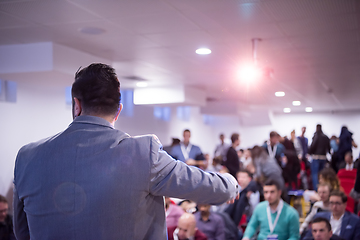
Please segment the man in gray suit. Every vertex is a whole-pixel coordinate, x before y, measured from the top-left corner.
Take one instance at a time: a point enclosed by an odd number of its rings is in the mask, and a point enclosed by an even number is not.
[[[14,228],[17,239],[166,239],[165,212],[163,196],[167,196],[188,199],[201,203],[219,204],[237,197],[237,181],[231,176],[204,172],[197,168],[188,166],[183,162],[175,160],[162,150],[161,144],[155,135],[132,137],[121,131],[113,128],[122,108],[120,101],[120,84],[113,68],[103,64],[92,64],[76,73],[72,89],[74,119],[68,128],[54,136],[22,147],[17,156],[14,173]]]

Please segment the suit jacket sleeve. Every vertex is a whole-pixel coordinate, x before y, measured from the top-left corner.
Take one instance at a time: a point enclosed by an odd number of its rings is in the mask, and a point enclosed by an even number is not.
[[[16,189],[16,185],[14,188],[13,206],[14,208],[14,216],[13,220],[14,226],[14,233],[16,237],[16,239],[21,240],[31,239],[30,238],[29,230],[28,226],[26,214],[24,210],[24,206],[23,202],[19,199]]]
[[[149,192],[156,196],[165,196],[174,197],[192,200],[199,203],[205,203],[214,205],[223,203],[232,198],[235,198],[238,192],[238,188],[237,181],[229,174],[225,174],[207,173],[198,168],[190,166],[180,161],[176,161],[165,152],[161,150],[161,144],[155,135],[153,136],[150,143],[151,164],[150,169],[150,175]]]

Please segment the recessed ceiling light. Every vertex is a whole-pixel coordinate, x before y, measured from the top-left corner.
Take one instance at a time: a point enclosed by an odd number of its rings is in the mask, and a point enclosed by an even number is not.
[[[312,112],[313,111],[312,107],[306,107],[305,110],[307,112]]]
[[[196,50],[196,53],[202,55],[206,55],[211,53],[211,50],[207,48],[200,48]]]
[[[105,32],[105,30],[101,28],[93,27],[82,27],[84,28],[80,28],[79,31],[82,33],[92,35],[99,35]]]
[[[291,111],[291,109],[289,108],[284,108],[283,111],[285,113],[290,113]]]
[[[146,82],[137,82],[136,85],[138,87],[147,87],[148,85],[148,83]]]
[[[280,97],[281,97],[285,96],[285,92],[279,91],[277,92],[275,92],[275,96]]]
[[[292,102],[293,106],[300,106],[301,104],[301,102],[299,101],[294,101]]]

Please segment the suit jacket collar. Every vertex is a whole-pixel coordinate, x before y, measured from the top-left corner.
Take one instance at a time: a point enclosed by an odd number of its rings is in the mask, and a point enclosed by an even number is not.
[[[92,124],[99,125],[112,128],[114,129],[114,127],[106,120],[100,117],[93,116],[87,115],[83,115],[76,117],[70,125],[77,124],[77,123]]]
[[[341,230],[340,234],[342,235],[344,234],[347,227],[349,224],[351,227],[350,220],[351,213],[350,213],[346,211],[345,211],[342,221]]]

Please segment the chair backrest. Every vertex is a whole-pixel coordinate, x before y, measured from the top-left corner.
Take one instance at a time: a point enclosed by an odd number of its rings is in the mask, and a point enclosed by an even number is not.
[[[340,182],[340,186],[344,189],[344,191],[348,198],[346,210],[350,212],[354,212],[355,202],[355,200],[349,196],[349,194],[352,188],[354,187],[356,178],[357,169],[350,170],[340,169],[337,175],[339,179]]]

